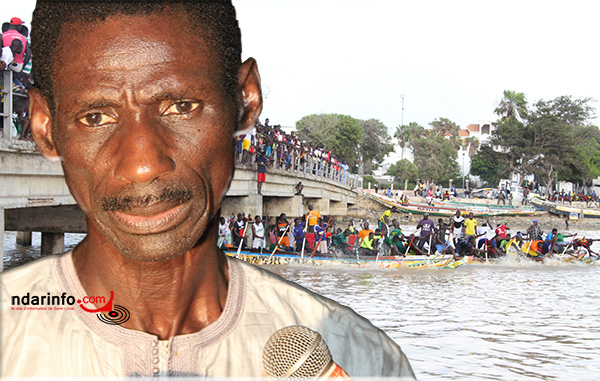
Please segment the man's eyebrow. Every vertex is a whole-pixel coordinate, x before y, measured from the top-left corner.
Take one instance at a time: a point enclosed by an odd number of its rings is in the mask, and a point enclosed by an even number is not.
[[[209,90],[205,87],[195,87],[191,89],[181,90],[174,90],[164,91],[153,95],[148,98],[149,102],[152,103],[160,101],[176,101],[188,99],[196,99],[200,96],[201,97],[205,97]]]
[[[76,104],[83,110],[96,109],[101,108],[116,107],[121,105],[121,102],[113,100],[103,98],[101,99],[97,99],[88,101],[84,100],[76,100]]]

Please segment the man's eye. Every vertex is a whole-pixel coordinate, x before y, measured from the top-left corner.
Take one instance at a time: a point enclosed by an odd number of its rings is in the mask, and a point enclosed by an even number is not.
[[[87,126],[96,127],[114,123],[117,121],[115,119],[105,114],[99,113],[93,113],[85,116],[79,119],[80,122]]]
[[[197,109],[201,104],[197,102],[187,101],[181,101],[171,105],[162,115],[178,115],[176,114],[183,115],[188,114],[192,112]]]

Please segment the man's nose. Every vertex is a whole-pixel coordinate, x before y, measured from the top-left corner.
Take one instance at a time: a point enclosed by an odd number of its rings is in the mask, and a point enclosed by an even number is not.
[[[140,185],[147,185],[158,178],[174,171],[176,166],[170,154],[169,145],[171,140],[166,136],[167,131],[157,123],[153,123],[139,114],[125,121],[126,125],[122,130],[117,138],[119,141],[117,154],[119,158],[115,172],[115,175],[118,180],[122,180]]]

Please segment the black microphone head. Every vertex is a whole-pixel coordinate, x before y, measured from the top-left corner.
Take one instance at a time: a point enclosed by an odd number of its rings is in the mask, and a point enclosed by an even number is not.
[[[304,326],[295,325],[282,328],[273,334],[269,339],[263,351],[263,365],[267,376],[275,378],[313,378],[321,375],[332,361],[332,358],[329,349],[319,333]]]

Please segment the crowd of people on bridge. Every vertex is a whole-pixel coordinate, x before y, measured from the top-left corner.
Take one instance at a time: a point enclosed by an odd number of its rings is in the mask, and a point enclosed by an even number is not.
[[[262,124],[258,121],[252,130],[236,137],[237,154],[235,163],[242,166],[253,166],[255,162],[260,170],[265,172],[270,168],[307,173],[332,179],[347,185],[349,181],[349,166],[336,158],[335,150],[324,150],[299,139],[295,132],[286,133],[280,125],[271,125],[268,117]],[[258,178],[259,183],[265,181]]]
[[[13,93],[13,118],[12,122],[20,140],[32,140],[29,127],[29,101],[27,90],[33,85],[33,77],[31,69],[32,57],[29,41],[29,29],[25,26],[25,22],[17,17],[13,17],[10,21],[2,23],[2,33],[0,41],[2,42],[2,49],[0,57],[0,72],[2,76],[2,84],[6,72],[10,71],[12,74],[13,83],[11,84]],[[7,127],[2,124],[3,131]],[[4,92],[2,95],[4,103]]]

